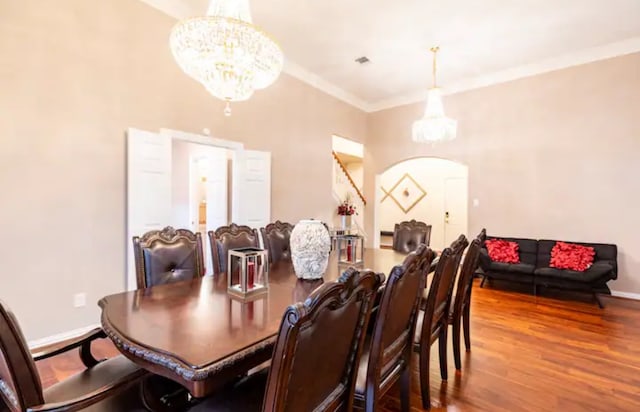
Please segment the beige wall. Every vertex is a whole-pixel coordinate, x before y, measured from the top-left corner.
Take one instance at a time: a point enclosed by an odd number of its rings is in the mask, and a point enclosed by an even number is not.
[[[485,226],[490,234],[615,243],[619,246],[620,279],[609,284],[613,290],[640,294],[640,245],[638,241],[640,188],[640,54],[633,54],[445,97],[445,106],[448,114],[459,121],[458,140],[433,146],[411,143],[410,126],[423,112],[423,104],[410,105],[371,114],[368,119],[368,135],[365,150],[365,196],[372,198],[374,191],[374,177],[398,161],[417,156],[436,156],[459,161],[469,166],[469,204],[475,198],[479,200],[479,207],[469,206],[469,230],[472,235]],[[368,208],[366,228],[371,233],[373,222],[372,211]]]
[[[215,137],[244,142],[248,149],[272,151],[273,217],[291,221],[310,217],[329,218],[334,209],[331,194],[331,137],[333,133],[359,140],[365,139],[366,114],[284,74],[274,86],[257,93],[249,102],[234,105],[232,118],[222,116],[223,105],[208,95],[200,86],[179,71],[168,49],[168,35],[174,20],[138,1],[130,0],[19,0],[0,0],[0,190],[2,194],[0,221],[3,240],[0,244],[3,273],[0,277],[0,297],[13,308],[31,340],[99,322],[98,298],[124,288],[125,254],[125,128],[132,127],[154,130],[164,127],[194,132],[209,128]],[[87,291],[87,308],[73,309],[72,294]]]
[[[19,0],[0,0],[0,189],[2,193],[0,224],[4,240],[0,243],[4,274],[0,278],[0,297],[13,307],[31,340],[99,322],[99,311],[95,303],[101,296],[123,290],[125,265],[125,128],[132,127],[155,130],[162,127],[197,132],[209,127],[215,137],[241,141],[250,149],[272,151],[272,217],[292,221],[309,216],[330,220],[335,209],[331,195],[331,134],[337,134],[365,142],[365,196],[373,200],[374,176],[398,161],[417,156],[438,156],[463,162],[469,166],[470,199],[478,198],[481,204],[469,212],[471,234],[486,226],[493,234],[614,242],[620,246],[621,279],[612,285],[615,290],[640,293],[640,247],[637,241],[640,163],[636,159],[640,150],[640,54],[623,57],[450,96],[445,100],[448,113],[460,121],[459,139],[435,147],[410,143],[410,124],[422,114],[421,103],[368,115],[286,75],[246,103],[234,105],[232,118],[222,117],[223,106],[177,68],[166,43],[174,20],[138,1],[130,0]],[[87,308],[73,309],[71,296],[87,291]],[[368,230],[371,234],[372,215],[367,208]]]

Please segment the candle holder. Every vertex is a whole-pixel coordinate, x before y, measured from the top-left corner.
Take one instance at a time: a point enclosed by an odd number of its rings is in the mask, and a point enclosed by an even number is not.
[[[260,296],[268,291],[268,262],[267,251],[259,248],[248,247],[246,248],[230,249],[228,253],[227,279],[228,285],[227,291],[230,296],[244,300]]]
[[[338,263],[343,264],[348,264],[353,265],[362,264],[364,260],[364,237],[359,235],[342,235],[336,237],[336,249],[338,253]]]

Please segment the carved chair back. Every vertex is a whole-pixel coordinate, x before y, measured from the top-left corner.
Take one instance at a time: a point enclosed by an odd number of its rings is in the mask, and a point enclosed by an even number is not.
[[[33,359],[29,350],[25,339],[14,315],[4,303],[0,300],[0,410],[4,410],[1,405],[3,400],[9,410],[13,412],[21,412],[30,407],[40,405],[44,403],[43,393],[41,381]]]
[[[262,410],[267,412],[330,411],[352,411],[354,385],[367,325],[377,290],[384,279],[382,274],[348,268],[337,282],[326,283],[317,289],[303,302],[290,306],[284,314],[274,352]]]
[[[265,227],[260,229],[262,235],[264,246],[268,250],[270,262],[276,262],[282,260],[291,260],[290,243],[290,236],[294,226],[289,223],[278,221],[271,223]]]
[[[424,244],[429,246],[432,226],[423,222],[419,222],[415,220],[405,221],[395,225],[394,230],[392,248],[397,251],[404,253],[408,253],[417,249],[420,244]]]
[[[455,270],[457,276],[459,266],[460,264],[465,250],[469,244],[468,240],[464,234],[461,234],[450,246],[454,252],[456,256]]]
[[[486,241],[486,230],[484,227],[479,234],[478,233],[477,239],[479,239],[481,243],[481,247],[483,246],[485,241]]]
[[[464,308],[464,306],[469,304],[471,295],[473,276],[478,266],[481,247],[481,243],[480,239],[476,238],[471,243],[466,253],[462,267],[459,274],[455,297],[455,302],[453,303],[451,312],[453,316],[459,316]]]
[[[147,231],[142,237],[134,236],[133,241],[134,253],[138,288],[145,288],[153,286],[187,280],[203,276],[205,271],[203,255],[202,238],[200,233],[195,233],[185,229],[175,229],[171,227],[166,227],[162,230]]]
[[[448,327],[448,321],[450,297],[450,292],[455,278],[457,257],[455,251],[451,248],[446,248],[441,254],[434,273],[425,303],[425,313],[420,334],[420,345],[430,345],[438,335],[439,329]]]
[[[220,227],[214,231],[209,231],[208,233],[213,261],[213,270],[216,275],[226,273],[227,269],[228,251],[232,249],[247,247],[259,247],[258,232],[248,226],[233,224]]]
[[[369,407],[374,408],[379,398],[400,376],[405,367],[410,367],[413,339],[415,332],[415,322],[423,289],[424,278],[435,256],[434,252],[422,243],[418,249],[407,256],[402,264],[394,267],[391,271],[386,283],[378,309],[378,313],[372,334],[365,388],[366,393],[364,397]]]

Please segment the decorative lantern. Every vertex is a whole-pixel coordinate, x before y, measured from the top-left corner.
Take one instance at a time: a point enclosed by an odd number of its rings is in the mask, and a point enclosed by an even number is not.
[[[359,235],[341,235],[336,237],[336,249],[338,252],[338,262],[341,264],[352,264],[350,265],[362,264],[364,260],[364,237]]]
[[[248,247],[229,250],[228,255],[227,277],[228,285],[228,293],[233,297],[245,299],[268,292],[268,262],[267,251],[259,248]]]

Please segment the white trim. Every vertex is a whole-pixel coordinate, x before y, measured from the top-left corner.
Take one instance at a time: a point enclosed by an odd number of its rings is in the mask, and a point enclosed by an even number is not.
[[[587,49],[540,61],[536,63],[520,66],[476,77],[464,79],[443,87],[443,95],[448,95],[519,79],[597,61],[633,53],[640,51],[640,37],[635,37],[626,40]],[[369,111],[378,111],[409,104],[426,101],[426,90],[379,101],[369,105]]]
[[[175,140],[180,140],[195,143],[225,148],[233,150],[244,150],[244,143],[221,139],[205,135],[196,134],[172,129],[160,128],[160,134],[167,136]]]
[[[371,112],[371,105],[365,101],[328,81],[304,68],[292,61],[286,59],[283,71],[289,75],[296,78],[313,87],[327,94],[353,106],[365,112]]]
[[[29,349],[31,349],[48,345],[52,344],[68,339],[79,336],[101,326],[100,324],[95,324],[80,328],[65,332],[60,333],[43,338],[32,340],[28,342]]]
[[[636,293],[623,292],[617,291],[612,291],[611,294],[612,296],[629,299],[636,300],[640,300],[640,294]]]

